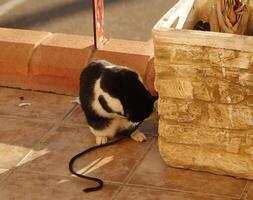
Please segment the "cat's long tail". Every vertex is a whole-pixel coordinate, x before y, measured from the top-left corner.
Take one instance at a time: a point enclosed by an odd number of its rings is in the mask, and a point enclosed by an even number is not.
[[[86,149],[73,157],[69,162],[69,171],[73,174],[81,178],[84,178],[98,183],[98,185],[97,186],[83,189],[84,192],[91,192],[96,191],[102,188],[103,186],[103,182],[102,180],[97,178],[91,177],[76,173],[73,169],[73,165],[76,159],[96,149],[103,147],[109,146],[119,142],[124,139],[128,138],[142,123],[141,121],[140,123],[121,133],[121,137],[120,137],[105,144],[98,145]]]

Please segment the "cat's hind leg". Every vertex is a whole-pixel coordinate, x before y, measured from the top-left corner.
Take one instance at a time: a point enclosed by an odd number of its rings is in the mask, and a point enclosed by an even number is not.
[[[115,135],[118,129],[118,125],[117,120],[111,120],[110,124],[108,124],[108,126],[102,129],[100,129],[98,130],[91,127],[89,127],[92,133],[95,135],[96,139],[96,144],[99,145],[104,144],[108,142],[108,138],[113,138]]]
[[[96,136],[96,143],[97,145],[106,144],[108,139],[106,136]]]
[[[97,145],[106,144],[108,140],[108,136],[109,138],[111,134],[108,133],[108,130],[96,130],[90,127],[91,132],[95,135],[96,139],[96,143]]]

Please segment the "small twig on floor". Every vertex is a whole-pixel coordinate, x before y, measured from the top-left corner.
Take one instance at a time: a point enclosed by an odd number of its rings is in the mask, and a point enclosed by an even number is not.
[[[25,103],[20,103],[18,106],[20,107],[31,106],[31,103],[27,103],[29,102]]]

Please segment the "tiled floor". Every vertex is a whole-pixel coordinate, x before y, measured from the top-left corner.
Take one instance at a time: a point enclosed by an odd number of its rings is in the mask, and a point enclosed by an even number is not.
[[[0,88],[0,200],[55,200],[98,199],[105,200],[109,199],[122,200],[212,200],[240,199],[253,200],[253,185],[250,181],[224,176],[220,176],[204,172],[198,172],[173,168],[166,166],[160,157],[156,141],[157,127],[156,116],[147,121],[141,128],[148,136],[148,141],[140,144],[128,139],[117,144],[91,153],[76,162],[76,170],[88,171],[89,175],[102,178],[105,182],[105,187],[100,191],[87,194],[81,190],[94,183],[72,176],[68,170],[68,162],[72,156],[95,144],[95,139],[88,129],[82,112],[79,105],[71,103],[73,97],[44,93],[5,88]],[[31,103],[31,106],[19,107],[19,103]],[[91,163],[95,163],[92,167],[88,167]]]

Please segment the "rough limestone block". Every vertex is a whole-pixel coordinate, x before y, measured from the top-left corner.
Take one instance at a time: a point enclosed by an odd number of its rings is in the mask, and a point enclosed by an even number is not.
[[[253,84],[253,73],[243,72],[245,73],[241,73],[239,77],[239,81],[241,85],[246,86],[252,87],[251,88],[252,90]]]
[[[195,99],[197,99],[205,101],[214,102],[215,100],[214,92],[215,94],[215,89],[211,87],[208,87],[206,83],[202,82],[195,82],[191,83],[193,84],[193,94]]]
[[[232,84],[225,82],[221,82],[221,81],[218,83],[219,87],[220,102],[226,104],[234,104],[242,102],[245,98],[249,92],[249,90],[242,87],[238,85]]]
[[[242,177],[252,179],[253,169],[253,162],[252,155],[231,153],[219,150],[219,149],[204,147],[196,145],[189,145],[170,143],[166,142],[163,137],[159,137],[159,148],[161,155],[163,159],[168,165],[180,168],[190,168],[194,170],[208,171],[213,173],[225,175],[227,174],[232,175],[238,177]]]
[[[251,62],[251,58],[252,56],[250,53],[234,51],[233,50],[215,49],[216,50],[209,51],[209,59],[211,64],[214,65],[220,66],[222,68],[235,68],[248,69]]]
[[[202,113],[201,105],[196,102],[183,100],[167,99],[160,98],[159,100],[158,107],[158,111],[162,117],[163,117],[166,119],[178,122],[192,122],[200,118]]]
[[[246,103],[247,101],[247,106],[252,107],[253,107],[253,95],[248,97]]]
[[[193,87],[191,82],[189,81],[181,80],[175,79],[177,80],[164,79],[160,79],[156,81],[156,86],[160,92],[162,96],[177,98],[188,99],[192,99],[193,97]]]
[[[245,106],[224,105],[216,104],[209,104],[208,106],[208,110],[207,110],[209,117],[208,123],[210,127],[214,127],[228,129],[248,129],[253,128],[253,109]]]
[[[242,145],[243,138],[245,138],[247,134],[250,134],[246,131],[236,131],[223,129],[213,128],[202,126],[197,126],[192,124],[190,125],[180,125],[170,124],[170,122],[163,118],[159,121],[161,122],[159,128],[160,135],[163,139],[165,141],[170,143],[190,145],[196,145],[204,147],[212,147],[219,150],[228,152],[239,153],[240,149],[240,145]],[[253,142],[250,137],[247,137],[249,143]],[[244,148],[248,148],[250,146],[246,144],[243,144]]]
[[[155,86],[159,95],[158,107],[159,119],[159,147],[162,158],[168,165],[181,168],[189,168],[195,170],[199,170],[245,178],[253,179],[253,37],[221,33],[185,30],[193,28],[194,19],[206,21],[206,18],[199,19],[200,16],[206,16],[205,13],[199,13],[207,10],[205,6],[211,5],[212,0],[180,0],[176,6],[163,16],[153,29],[155,64]],[[175,19],[179,19],[177,23],[173,23]],[[191,16],[188,22],[187,16]]]

